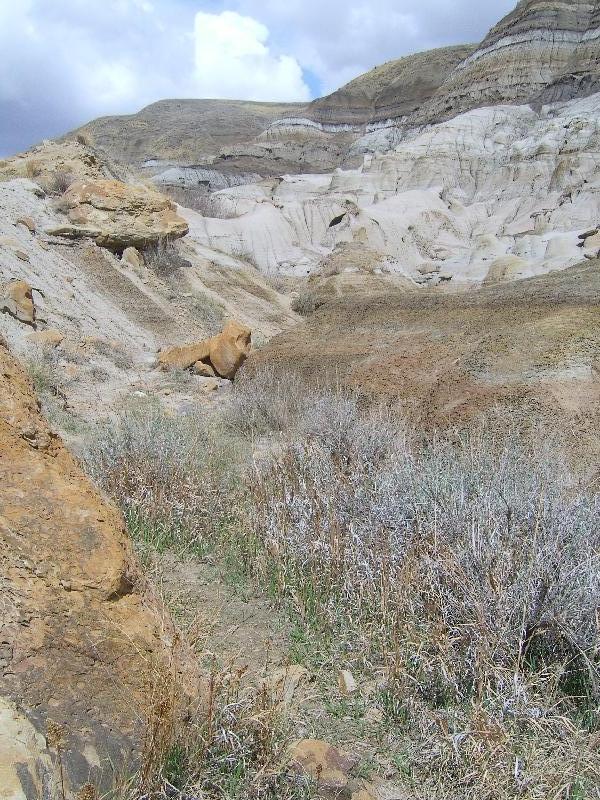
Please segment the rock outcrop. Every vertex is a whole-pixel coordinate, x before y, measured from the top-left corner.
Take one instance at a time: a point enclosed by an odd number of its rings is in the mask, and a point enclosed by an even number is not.
[[[101,793],[111,790],[117,777],[134,770],[143,744],[145,721],[157,679],[172,679],[169,669],[169,624],[143,596],[121,516],[101,498],[42,417],[28,379],[4,346],[0,349],[0,797],[36,800],[43,798],[74,800],[88,783]]]
[[[7,312],[19,321],[35,327],[36,310],[33,298],[33,289],[28,282],[21,280],[15,280],[7,283],[0,295],[0,311]]]
[[[187,235],[188,225],[177,213],[175,204],[162,195],[144,187],[131,185],[112,180],[80,181],[71,185],[62,197],[62,203],[68,218],[68,224],[50,229],[49,234],[71,238],[93,238],[99,246],[120,252],[130,247],[145,248],[165,239],[171,240]]]
[[[198,343],[184,346],[170,348],[161,352],[158,359],[159,365],[165,369],[187,369],[194,366],[196,373],[209,377],[213,374],[232,381],[240,367],[250,354],[251,346],[251,332],[249,328],[234,321],[230,321],[226,324],[221,333],[216,336]]]
[[[46,141],[26,152],[0,162],[0,180],[8,180],[16,178],[28,178],[35,181],[45,190],[54,192],[58,180],[70,181],[79,180],[99,180],[113,176],[115,170],[108,162],[108,157],[103,152],[102,157],[91,147],[74,139],[62,142]]]
[[[600,90],[600,10],[597,4],[588,0],[522,0],[517,7],[494,27],[473,53],[455,68],[430,101],[415,115],[414,120],[420,123],[436,122],[474,108],[508,103],[517,104],[531,103],[537,106],[586,96]]]

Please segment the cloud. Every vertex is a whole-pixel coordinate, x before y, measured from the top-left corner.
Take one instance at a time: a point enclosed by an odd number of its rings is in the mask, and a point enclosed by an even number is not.
[[[149,103],[168,97],[221,97],[268,100],[306,100],[309,93],[307,83],[318,93],[331,91],[372,66],[408,53],[452,43],[481,40],[491,25],[513,7],[515,0],[293,0],[77,0],[0,0],[0,156],[21,150],[43,138],[57,136],[99,115],[133,113]]]
[[[321,93],[331,92],[354,77],[380,64],[407,54],[442,46],[480,41],[491,27],[515,6],[517,0],[330,0],[326,3],[321,0],[235,0],[229,5],[241,13],[259,17],[270,28],[271,34],[286,51],[293,53],[305,69],[319,76]]]
[[[196,65],[195,84],[201,97],[253,100],[306,101],[310,99],[310,92],[304,80],[301,66],[296,59],[288,55],[274,56],[266,44],[269,37],[268,28],[253,18],[228,11],[217,14],[198,12],[195,18],[195,61]]]
[[[161,98],[216,97],[269,100],[308,100],[310,93],[297,60],[268,46],[269,29],[257,20],[234,12],[213,14],[198,12],[185,0],[54,0],[0,0],[0,157],[23,149],[42,139],[58,136],[98,116],[133,112]]]

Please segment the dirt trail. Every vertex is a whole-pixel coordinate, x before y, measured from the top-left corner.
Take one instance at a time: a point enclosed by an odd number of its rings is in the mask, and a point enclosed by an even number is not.
[[[247,682],[256,683],[270,671],[288,663],[291,642],[289,623],[284,616],[271,607],[268,599],[241,581],[234,581],[226,576],[224,570],[210,561],[191,558],[183,560],[172,554],[161,556],[154,566],[156,581],[180,625],[189,635],[197,651],[207,656],[214,656],[219,668],[246,668]]]

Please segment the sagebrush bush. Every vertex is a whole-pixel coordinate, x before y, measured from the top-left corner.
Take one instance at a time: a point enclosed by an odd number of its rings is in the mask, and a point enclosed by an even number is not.
[[[385,410],[364,411],[355,398],[304,389],[304,404],[293,403],[277,413],[277,420],[286,419],[286,435],[273,450],[256,459],[249,483],[248,528],[248,565],[279,603],[286,603],[303,626],[313,649],[324,648],[320,662],[347,660],[366,673],[387,676],[378,701],[391,728],[406,737],[405,752],[418,786],[427,787],[428,798],[586,797],[600,785],[600,760],[595,750],[599,695],[598,666],[600,587],[599,497],[579,491],[551,437],[496,429],[485,419],[463,432],[417,440]],[[247,418],[264,418],[267,402],[248,385],[243,390]]]
[[[312,314],[317,310],[319,303],[314,293],[307,291],[303,291],[296,296],[292,301],[291,307],[293,311],[303,316],[308,316]]]
[[[139,540],[161,551],[171,547],[180,551],[201,552],[206,546],[212,534],[234,511],[235,487],[238,481],[236,448],[209,429],[202,414],[192,413],[176,417],[167,416],[159,407],[149,404],[123,413],[116,422],[101,426],[89,446],[85,458],[89,472],[123,509],[132,535]]]
[[[226,427],[235,433],[247,436],[261,436],[266,434],[287,432],[291,431],[300,417],[309,393],[301,379],[294,373],[281,372],[271,369],[262,369],[259,374],[248,374],[242,369],[236,377],[233,394],[223,409],[222,418]]]
[[[24,365],[33,384],[36,393],[43,399],[49,396],[57,396],[59,392],[63,379],[63,373],[60,366],[57,352],[52,349],[43,347],[39,347],[32,350],[30,354],[24,359]]]
[[[164,193],[178,204],[182,206],[196,211],[206,217],[221,219],[232,219],[240,215],[227,208],[226,204],[218,194],[211,193],[207,188],[202,188],[198,189],[187,187],[164,186],[160,188]]]
[[[174,243],[169,238],[162,238],[155,244],[149,247],[144,250],[144,262],[147,267],[163,277],[167,277],[174,274],[179,270],[189,268],[191,265],[189,261],[180,255]]]
[[[51,173],[43,180],[43,187],[47,194],[59,197],[63,195],[73,183],[75,180],[74,176],[64,171],[59,170]]]
[[[597,745],[599,714],[600,503],[597,495],[579,488],[553,435],[531,427],[525,435],[501,419],[481,418],[466,430],[416,437],[395,409],[367,406],[360,396],[307,387],[297,375],[266,371],[240,374],[218,425],[196,416],[171,419],[154,409],[124,415],[119,424],[101,435],[91,458],[93,472],[125,509],[132,530],[154,546],[201,550],[204,542],[218,543],[221,558],[229,553],[286,609],[318,655],[314,668],[334,673],[340,663],[350,663],[362,686],[375,685],[370,700],[383,715],[380,746],[394,748],[402,741],[403,773],[416,797],[489,800],[599,797],[600,761]],[[232,740],[201,733],[201,751],[178,751],[176,764],[186,762],[187,786],[229,797],[253,796],[256,787],[232,787],[222,775],[243,760],[240,774],[255,776],[267,762],[259,750],[255,729],[245,730],[246,705],[232,710]],[[222,436],[207,433],[219,426],[242,442],[255,438],[252,459],[245,459],[245,484],[232,467]],[[274,794],[288,790],[274,778]]]
[[[251,496],[256,500],[251,517],[275,558],[271,563],[283,588],[312,606],[303,610],[333,628],[351,616],[363,635],[347,645],[366,652],[381,643],[398,644],[398,637],[421,642],[402,665],[425,698],[460,702],[496,687],[510,674],[557,662],[564,666],[564,686],[597,697],[596,649],[599,643],[596,610],[600,605],[600,535],[597,499],[570,493],[563,464],[557,464],[542,445],[534,453],[513,437],[494,442],[483,427],[452,441],[437,438],[415,451],[403,435],[394,436],[378,415],[360,416],[352,400],[323,397],[319,403],[312,403],[295,441],[254,474]]]

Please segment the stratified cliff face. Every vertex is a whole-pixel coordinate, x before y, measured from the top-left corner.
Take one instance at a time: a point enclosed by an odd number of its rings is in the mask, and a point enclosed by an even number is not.
[[[480,45],[459,45],[415,54],[378,66],[333,93],[308,105],[256,103],[218,100],[164,100],[128,117],[111,117],[93,121],[82,129],[102,151],[117,161],[159,173],[158,184],[191,188],[201,185],[212,191],[270,176],[299,173],[327,173],[338,167],[357,167],[361,161],[361,149],[354,143],[366,134],[387,131],[373,140],[378,151],[394,148],[411,130],[447,120],[472,109],[501,105],[530,105],[536,111],[546,104],[586,97],[600,90],[600,5],[586,0],[524,0],[489,32]],[[190,172],[179,168],[200,165]]]
[[[513,11],[497,24],[474,52],[458,65],[432,98],[415,116],[414,121],[423,124],[436,122],[474,108],[502,104],[521,104],[530,103],[534,106],[586,96],[600,90],[600,6],[587,0],[523,0]]]
[[[449,73],[473,52],[475,45],[458,45],[415,54],[381,65],[353,80],[337,91],[312,103],[306,111],[306,118],[324,124],[361,126],[406,116],[416,112],[433,96]]]

